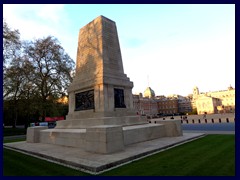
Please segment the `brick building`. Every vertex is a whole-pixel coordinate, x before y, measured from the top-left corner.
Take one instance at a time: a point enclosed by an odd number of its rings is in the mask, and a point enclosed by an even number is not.
[[[133,95],[133,106],[137,114],[145,115],[151,117],[156,117],[158,113],[158,106],[157,101],[153,98],[143,97],[141,93],[137,95],[135,95],[137,94]]]
[[[158,108],[158,113],[161,114],[168,115],[177,114],[178,112],[178,100],[175,98],[162,98],[157,100]]]

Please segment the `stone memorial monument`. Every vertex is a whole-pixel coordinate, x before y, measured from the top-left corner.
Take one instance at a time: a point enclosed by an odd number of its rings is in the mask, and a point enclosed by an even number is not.
[[[133,84],[124,73],[120,48],[117,31],[115,23],[111,20],[102,16],[100,16],[79,30],[79,35],[77,55],[76,76],[72,83],[68,89],[69,97],[69,111],[66,121],[62,121],[58,123],[57,128],[82,128],[99,125],[123,125],[140,124],[147,121],[140,121],[133,109],[133,103],[132,92]]]
[[[68,88],[69,100],[69,112],[65,121],[58,121],[55,129],[47,129],[44,127],[32,128],[28,128],[27,135],[27,142],[36,143],[45,143],[66,146],[77,147],[89,152],[104,154],[112,153],[124,150],[124,147],[130,144],[146,141],[162,137],[171,136],[181,136],[182,132],[180,120],[176,121],[172,120],[167,122],[155,121],[155,123],[149,123],[145,117],[138,116],[133,109],[133,99],[132,94],[133,82],[131,82],[124,72],[117,30],[115,22],[103,16],[100,16],[80,29],[78,43],[76,71],[76,75],[72,83]]]

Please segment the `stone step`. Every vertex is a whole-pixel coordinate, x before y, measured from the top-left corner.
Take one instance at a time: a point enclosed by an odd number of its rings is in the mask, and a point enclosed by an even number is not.
[[[147,122],[146,118],[143,118],[139,116],[125,116],[123,117],[105,117],[97,118],[79,119],[70,119],[62,121],[58,121],[57,124],[56,128],[60,129],[60,128],[64,129],[68,128],[69,129],[87,128],[92,126],[105,125],[123,125],[121,126],[135,125],[147,123]]]
[[[127,145],[136,143],[150,140],[155,139],[162,137],[164,137],[166,133],[165,129],[165,125],[159,124],[142,124],[144,125],[139,125],[129,126],[123,127],[124,143],[124,145]]]
[[[85,141],[86,129],[48,129],[40,132],[40,142],[43,143],[60,145],[76,147],[84,147]]]

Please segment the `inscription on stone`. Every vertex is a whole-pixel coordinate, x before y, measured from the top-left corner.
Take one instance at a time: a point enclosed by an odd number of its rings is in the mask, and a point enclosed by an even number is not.
[[[125,90],[121,89],[114,88],[114,100],[115,108],[126,108],[126,106],[124,102],[124,91]]]
[[[79,111],[84,110],[94,109],[94,90],[90,90],[88,91],[87,91],[75,94],[75,102],[76,108],[75,106],[75,111]]]

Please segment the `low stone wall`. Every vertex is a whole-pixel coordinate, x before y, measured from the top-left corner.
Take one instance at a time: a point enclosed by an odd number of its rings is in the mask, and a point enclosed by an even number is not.
[[[123,127],[124,144],[127,145],[136,143],[150,140],[166,136],[165,126],[162,124],[143,124],[145,125],[129,126]]]
[[[85,147],[85,140],[86,130],[84,129],[48,129],[40,132],[40,142],[43,143],[60,145],[76,147],[82,148]]]
[[[86,129],[86,134],[85,143],[86,145],[85,150],[89,152],[104,154],[106,154],[124,150],[124,143],[122,126],[112,125],[103,125],[99,126],[95,126]]]
[[[27,137],[26,141],[29,143],[39,143],[41,138],[40,137],[40,131],[45,130],[49,127],[43,126],[38,126],[36,127],[29,127],[27,130]]]
[[[165,120],[157,119],[153,119],[149,121],[149,123],[156,124],[161,124],[165,126],[165,136],[168,137],[182,136],[183,135],[182,131],[181,122],[180,120]]]

